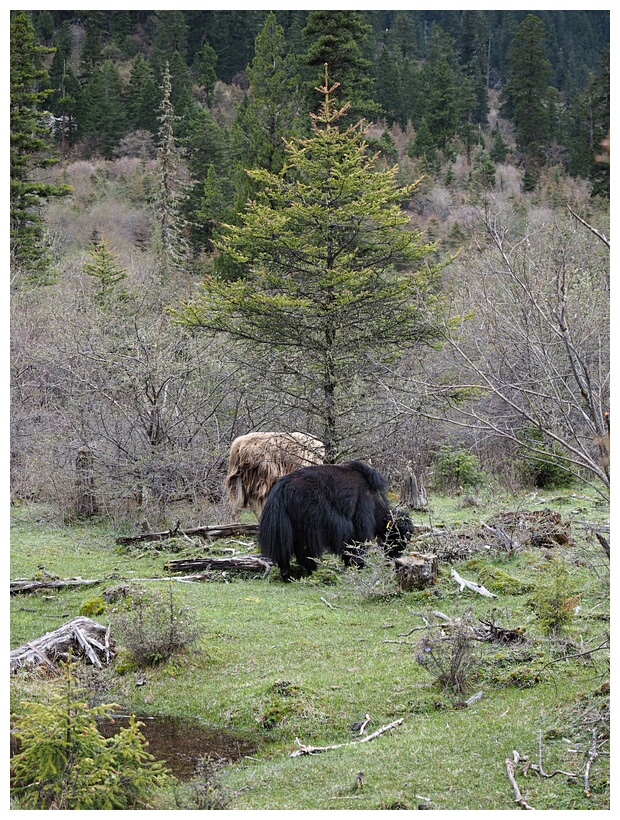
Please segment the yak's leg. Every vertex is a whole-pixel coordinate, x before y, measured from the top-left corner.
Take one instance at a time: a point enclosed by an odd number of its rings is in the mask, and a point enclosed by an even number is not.
[[[309,576],[316,570],[317,564],[316,560],[314,558],[303,555],[299,555],[301,556],[296,556],[298,565],[303,569],[305,575]]]

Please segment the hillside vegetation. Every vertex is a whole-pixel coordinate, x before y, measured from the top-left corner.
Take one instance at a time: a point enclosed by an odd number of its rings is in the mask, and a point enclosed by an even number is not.
[[[513,809],[609,809],[609,560],[610,430],[609,12],[354,11],[11,11],[11,577],[40,583],[41,590],[12,595],[11,648],[21,647],[81,614],[109,627],[116,657],[99,671],[83,663],[21,669],[10,678],[12,719],[25,750],[14,773],[14,808],[317,809]],[[234,520],[223,485],[231,442],[240,434],[270,430],[307,432],[321,440],[332,463],[354,458],[370,462],[388,480],[391,503],[407,506],[406,483],[414,475],[429,501],[409,511],[418,529],[410,549],[439,557],[438,583],[414,592],[399,590],[392,565],[371,551],[365,571],[347,571],[332,557],[311,577],[283,585],[275,569],[266,576],[232,571],[187,581],[169,571],[174,558],[258,554],[253,536],[213,541],[180,537],[123,546],[117,539],[144,531],[185,530]],[[229,733],[240,749],[224,761],[191,759],[197,776],[168,778],[147,755],[135,726],[109,744],[94,726],[68,735],[61,721],[87,722],[116,702],[119,713],[190,721],[186,726]],[[51,744],[27,718],[34,702],[57,731]],[[129,787],[117,801],[120,747],[127,751]],[[93,587],[46,588],[75,577],[94,581]],[[459,587],[453,571],[497,597]],[[338,747],[310,755],[290,756],[303,746]]]

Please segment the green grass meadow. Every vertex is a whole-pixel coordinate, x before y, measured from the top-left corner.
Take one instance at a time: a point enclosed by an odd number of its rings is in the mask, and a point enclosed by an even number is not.
[[[255,741],[257,751],[222,769],[219,780],[229,809],[296,810],[366,810],[428,807],[440,810],[508,810],[517,808],[504,763],[516,751],[538,764],[541,748],[544,771],[564,770],[579,776],[516,776],[523,796],[535,809],[609,810],[609,743],[595,719],[608,705],[608,650],[594,650],[609,634],[609,565],[590,525],[609,526],[609,511],[588,491],[489,497],[483,506],[466,505],[459,497],[431,498],[429,514],[414,514],[415,522],[449,526],[454,530],[476,524],[500,510],[553,508],[571,523],[571,542],[556,549],[525,548],[512,554],[490,549],[459,561],[441,563],[438,584],[426,590],[373,599],[363,597],[344,581],[341,565],[332,558],[311,578],[283,585],[276,569],[265,579],[229,572],[225,580],[195,582],[143,580],[166,577],[165,561],[215,552],[231,543],[194,546],[162,542],[121,549],[114,542],[119,533],[103,523],[65,525],[49,507],[25,504],[12,508],[11,579],[36,577],[44,572],[57,576],[101,579],[99,586],[16,595],[11,598],[11,649],[32,640],[76,617],[84,605],[108,587],[133,582],[148,589],[172,590],[175,603],[189,608],[201,638],[162,665],[144,669],[146,684],[136,687],[134,670],[120,662],[90,676],[93,700],[116,703],[139,716],[169,715],[236,732]],[[438,689],[431,673],[414,659],[423,615],[433,608],[454,619],[470,608],[472,619],[491,619],[507,628],[525,630],[527,643],[514,645],[477,644],[477,662],[466,692],[457,698]],[[549,582],[555,557],[562,555],[579,608],[558,635],[547,635],[532,603],[536,590]],[[23,701],[42,699],[53,682],[44,672],[23,670],[11,677],[11,710],[18,714]],[[450,576],[450,567],[471,581],[508,576],[520,583],[490,599],[458,586]],[[368,734],[402,718],[401,724],[368,742],[357,743],[350,726],[369,714]],[[590,796],[585,795],[582,775],[596,724],[600,752],[590,770]],[[309,756],[290,757],[298,743],[317,746],[346,745]],[[158,797],[158,808],[175,808],[169,794]],[[461,701],[480,690],[481,699],[464,708]],[[107,624],[107,610],[93,618]]]

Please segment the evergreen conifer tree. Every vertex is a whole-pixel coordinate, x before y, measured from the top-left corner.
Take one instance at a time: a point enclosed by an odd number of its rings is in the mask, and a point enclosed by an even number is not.
[[[415,188],[398,189],[395,184],[396,168],[378,171],[375,157],[368,155],[362,122],[340,130],[339,121],[347,110],[333,105],[331,88],[325,75],[321,111],[314,117],[311,136],[287,141],[285,165],[277,175],[263,168],[247,171],[263,190],[242,215],[241,224],[225,226],[217,247],[245,266],[246,276],[231,282],[215,276],[206,277],[200,295],[176,312],[177,319],[187,325],[226,334],[241,346],[243,359],[252,363],[256,377],[271,385],[281,405],[289,403],[313,422],[326,446],[327,459],[333,461],[342,456],[351,414],[364,390],[372,384],[372,360],[390,361],[409,346],[435,338],[436,272],[423,263],[432,247],[424,244],[398,203]]]
[[[376,101],[375,83],[372,72],[372,61],[365,51],[369,46],[372,30],[365,18],[365,11],[312,10],[309,14],[303,33],[309,45],[303,59],[315,72],[309,85],[310,107],[314,106],[315,88],[321,82],[325,64],[329,64],[329,71],[333,81],[340,83],[344,102],[349,102],[348,118],[350,123],[362,117],[371,120],[381,115],[381,107]]]
[[[43,206],[49,198],[70,193],[68,186],[57,186],[37,180],[35,170],[48,167],[57,161],[49,151],[50,127],[44,120],[43,103],[51,92],[48,75],[40,66],[41,57],[50,51],[36,44],[33,25],[28,14],[24,12],[11,12],[10,95],[10,245],[13,277],[21,273],[34,281],[45,282],[49,266],[49,260],[45,247],[42,217]]]
[[[156,229],[156,247],[160,271],[164,276],[174,270],[182,269],[186,266],[187,244],[185,237],[186,223],[180,211],[186,195],[180,172],[181,153],[174,131],[176,117],[171,100],[171,80],[169,66],[165,62],[163,71],[162,98],[159,113],[158,147],[155,192],[153,200]]]
[[[522,154],[524,169],[524,187],[529,190],[535,186],[539,170],[545,161],[545,151],[549,144],[551,129],[551,109],[553,90],[549,84],[551,73],[551,64],[546,55],[546,32],[544,24],[539,17],[529,14],[519,26],[511,44],[508,82],[503,93],[503,110],[515,125],[517,147]]]
[[[157,85],[150,65],[140,53],[133,64],[126,93],[126,99],[127,115],[129,124],[134,130],[143,129],[156,135],[158,128],[157,112],[161,101],[161,92]]]
[[[261,31],[255,41],[255,55],[247,71],[250,84],[246,105],[241,108],[232,129],[233,148],[238,162],[245,168],[262,167],[274,172],[281,171],[284,155],[284,137],[290,137],[299,126],[299,114],[295,100],[298,80],[294,73],[292,61],[286,58],[286,43],[282,27],[277,23],[275,14],[270,12]],[[248,186],[244,185],[243,200],[249,192]]]
[[[202,47],[196,56],[194,62],[196,72],[199,85],[204,89],[205,98],[207,105],[211,102],[217,78],[216,70],[217,58],[217,53],[213,47],[207,42]]]
[[[105,157],[111,158],[121,139],[128,129],[125,96],[118,70],[113,62],[107,61],[93,70],[82,97],[82,134],[90,138]]]
[[[123,294],[115,285],[126,278],[126,272],[118,266],[115,256],[105,241],[101,240],[94,243],[90,250],[89,260],[83,266],[85,273],[92,278],[96,283],[95,300],[100,307],[105,308],[109,307],[114,296],[122,298]]]

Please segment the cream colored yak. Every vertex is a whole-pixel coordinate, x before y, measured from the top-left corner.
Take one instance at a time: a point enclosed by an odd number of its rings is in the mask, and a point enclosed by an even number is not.
[[[276,481],[281,477],[301,467],[323,463],[325,452],[324,444],[316,438],[308,434],[297,432],[290,433],[276,432],[254,432],[236,438],[231,445],[228,466],[228,472],[225,482],[227,493],[236,515],[244,508],[250,508],[259,520],[268,495]]]

